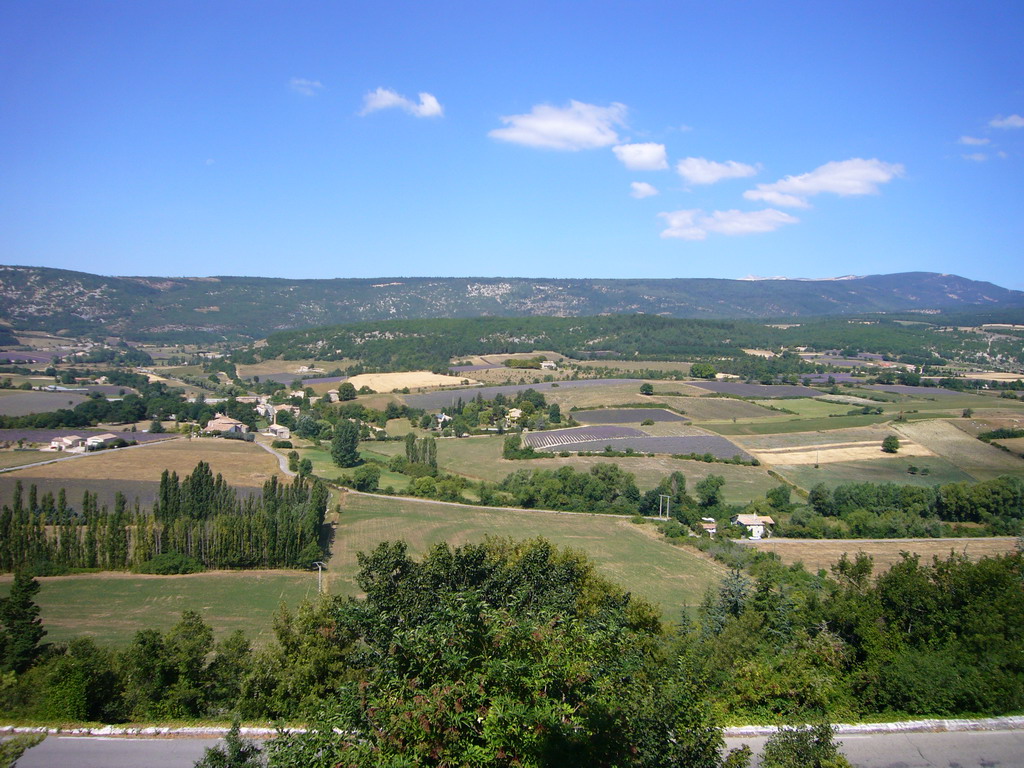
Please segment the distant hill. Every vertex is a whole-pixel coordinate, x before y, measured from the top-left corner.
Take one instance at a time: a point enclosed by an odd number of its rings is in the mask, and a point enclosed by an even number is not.
[[[1024,293],[953,275],[919,272],[824,280],[623,279],[593,280],[506,278],[403,278],[299,280],[243,277],[172,278],[150,277],[112,277],[41,267],[0,266],[0,321],[18,330],[117,335],[140,340],[173,340],[226,338],[255,339],[280,330],[390,319],[553,316],[557,317],[647,313],[677,318],[716,319],[765,319],[869,313],[992,311],[1024,307]]]

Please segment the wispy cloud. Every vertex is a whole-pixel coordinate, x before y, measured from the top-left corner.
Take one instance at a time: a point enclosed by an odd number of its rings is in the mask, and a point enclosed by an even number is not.
[[[980,138],[964,135],[958,140],[960,144],[971,146],[980,146],[990,144],[990,139],[986,138]]]
[[[530,113],[518,115],[503,116],[499,119],[507,127],[491,130],[488,135],[494,139],[539,148],[573,151],[603,147],[616,144],[619,140],[615,127],[624,127],[627,109],[625,105],[616,103],[603,107],[573,100],[565,107],[556,107],[544,104],[534,106]]]
[[[631,182],[631,196],[637,199],[641,199],[653,196],[658,195],[659,191],[651,184],[644,182]]]
[[[1002,116],[995,118],[989,122],[989,126],[996,128],[1007,129],[1013,129],[1024,128],[1024,117],[1017,114],[1013,114],[1004,118]]]
[[[755,175],[757,171],[756,167],[734,161],[728,161],[721,163],[709,160],[705,158],[689,157],[678,162],[675,169],[683,178],[691,184],[700,185],[709,185],[725,179],[747,177]]]
[[[633,144],[625,144],[613,147],[613,152],[628,170],[663,170],[668,168],[666,149],[663,144],[655,143],[635,143]]]
[[[418,103],[389,89],[378,87],[375,91],[365,94],[363,102],[363,107],[359,113],[361,117],[376,111],[395,108],[400,109],[416,117],[438,117],[443,116],[443,107],[432,94],[424,92],[418,94],[419,101]]]
[[[964,159],[976,162],[984,162],[989,158],[986,154],[978,152],[980,153],[975,153],[961,155]]]
[[[787,224],[797,223],[799,219],[787,213],[773,209],[747,212],[737,210],[715,211],[707,215],[701,209],[691,209],[657,214],[666,221],[666,228],[661,233],[661,238],[674,238],[695,241],[704,240],[709,233],[714,233],[732,236],[771,232]]]
[[[320,81],[301,78],[290,78],[288,85],[290,89],[304,96],[314,96],[325,87]]]
[[[823,193],[830,193],[842,196],[855,196],[879,193],[879,184],[887,183],[896,177],[904,175],[904,167],[900,164],[892,164],[873,159],[853,159],[827,163],[808,173],[796,176],[790,176],[770,184],[760,184],[754,189],[744,193],[744,198],[786,207],[810,208],[808,198]]]

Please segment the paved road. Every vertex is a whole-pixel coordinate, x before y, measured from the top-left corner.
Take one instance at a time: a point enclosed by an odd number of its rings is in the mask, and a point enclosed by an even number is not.
[[[842,745],[842,751],[857,768],[1019,768],[1024,767],[1024,731],[975,731],[977,732],[897,733],[840,736],[836,738]],[[746,742],[757,756],[766,742],[765,737],[725,739],[730,749]],[[760,762],[755,758],[751,768],[757,768]]]
[[[1024,731],[984,731],[947,733],[907,733],[840,736],[845,754],[857,768],[1021,768],[1024,764]],[[216,739],[176,738],[114,738],[50,736],[40,745],[27,752],[18,763],[18,768],[189,768],[203,755],[205,747],[215,744]],[[765,738],[727,738],[729,748],[746,742],[759,755]]]

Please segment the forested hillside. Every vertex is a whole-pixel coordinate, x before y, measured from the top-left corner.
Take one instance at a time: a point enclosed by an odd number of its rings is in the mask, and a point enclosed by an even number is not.
[[[780,327],[747,320],[694,320],[645,315],[614,315],[595,317],[563,318],[555,317],[404,320],[325,327],[271,334],[264,343],[235,355],[238,362],[281,357],[288,359],[316,358],[321,360],[358,359],[365,368],[383,370],[444,369],[453,358],[482,354],[523,353],[545,348],[578,359],[684,359],[720,357],[741,358],[749,348],[780,350],[800,346],[815,350],[844,350],[849,353],[870,352],[917,364],[936,364],[947,358],[982,361],[986,356],[1003,355],[1008,361],[1021,360],[1021,345],[1016,337],[990,340],[982,335],[934,321],[929,322],[873,317],[806,319],[797,325]]]
[[[137,340],[201,340],[258,338],[275,331],[331,324],[400,319],[500,316],[509,317],[546,316],[576,317],[606,314],[646,314],[680,318],[782,318],[881,312],[927,312],[1024,307],[1024,293],[952,275],[917,273],[820,280],[737,280],[703,279],[581,280],[518,278],[399,278],[298,280],[251,277],[109,277],[49,268],[0,266],[0,320],[15,328],[86,334],[118,335]]]

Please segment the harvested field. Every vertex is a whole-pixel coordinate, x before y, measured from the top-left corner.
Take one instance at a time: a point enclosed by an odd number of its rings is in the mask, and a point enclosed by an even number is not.
[[[81,393],[28,391],[19,391],[15,393],[5,393],[0,399],[0,415],[9,416],[23,416],[34,413],[52,412],[61,409],[72,409],[79,404],[88,400],[88,395]]]
[[[695,421],[729,421],[735,419],[761,419],[781,415],[768,409],[749,401],[730,398],[709,396],[695,397],[672,397],[660,396],[660,400],[685,413],[687,417]]]
[[[935,455],[931,450],[904,438],[901,442],[898,454],[884,453],[881,449],[881,443],[873,440],[868,441],[829,443],[821,444],[806,448],[780,448],[755,451],[754,455],[763,463],[774,465],[778,464],[793,465],[820,464],[866,460],[890,460],[899,457],[922,457]]]
[[[772,385],[752,384],[730,381],[695,381],[689,383],[693,386],[713,392],[743,397],[762,399],[769,399],[791,397],[815,397],[821,394],[821,391],[798,385]]]
[[[416,388],[449,387],[465,386],[466,378],[436,374],[429,371],[414,371],[409,372],[362,374],[347,379],[357,390],[365,386],[378,392],[389,392],[395,389]],[[469,384],[476,383],[470,379]]]
[[[239,628],[257,645],[265,645],[272,637],[272,615],[282,601],[293,608],[303,599],[316,596],[316,572],[275,571],[219,571],[179,576],[151,576],[116,572],[39,578],[41,588],[37,598],[47,635],[46,642],[58,642],[85,635],[94,638],[100,645],[127,646],[137,631],[148,629],[166,630],[179,620],[184,610],[197,610],[213,628],[219,640]],[[7,594],[12,576],[0,576],[0,594]]]
[[[1001,446],[1018,455],[1024,456],[1024,438],[1012,438],[1008,439],[992,441],[997,445]]]
[[[1018,373],[996,372],[964,372],[964,377],[971,380],[993,381],[1000,382],[1011,382],[1024,380],[1024,374]]]
[[[920,555],[923,563],[930,563],[933,557],[945,558],[953,551],[964,554],[973,560],[986,556],[1000,555],[1013,551],[1016,544],[1015,537],[929,539],[870,539],[820,540],[788,539],[776,537],[756,542],[746,540],[742,542],[763,551],[775,552],[787,566],[801,561],[809,572],[814,573],[821,569],[829,570],[846,553],[851,559],[860,551],[873,557],[876,576],[901,560],[900,552],[904,551]]]
[[[461,398],[465,403],[479,396],[486,400],[492,400],[496,395],[501,394],[506,397],[514,397],[518,393],[529,389],[533,389],[545,395],[548,399],[564,403],[563,393],[571,390],[571,403],[580,407],[613,404],[617,401],[592,403],[594,392],[599,394],[598,400],[612,390],[621,398],[627,391],[633,396],[638,396],[639,380],[607,379],[589,379],[582,380],[469,388],[450,391],[405,395],[401,397],[409,406],[428,410],[435,410],[451,405]]]
[[[454,546],[482,540],[487,534],[520,539],[542,535],[558,545],[580,549],[594,560],[599,571],[630,591],[659,605],[671,620],[686,606],[697,605],[707,587],[718,583],[726,570],[721,566],[658,538],[646,535],[646,528],[617,517],[574,513],[550,513],[474,507],[360,495],[349,493],[345,498],[330,565],[330,587],[333,594],[358,594],[356,552],[369,551],[382,541],[402,539],[408,542],[411,553],[419,557],[437,543],[446,542]]]
[[[927,447],[936,454],[947,459],[979,481],[1005,474],[1024,476],[1024,459],[1001,450],[969,436],[946,420],[930,420],[896,425],[895,429],[899,434]]]
[[[845,443],[874,442],[880,447],[881,441],[894,432],[886,426],[871,425],[861,427],[820,431],[793,432],[778,434],[744,436],[735,438],[737,442],[752,452],[771,451],[778,449],[797,450],[832,444]]]
[[[281,474],[277,460],[254,443],[206,437],[189,440],[183,438],[111,451],[104,451],[53,464],[8,472],[0,477],[0,489],[19,479],[26,483],[44,480],[59,480],[70,487],[82,480],[104,483],[115,490],[120,482],[159,482],[161,473],[167,468],[182,477],[195,469],[198,461],[208,462],[213,472],[222,474],[229,484],[258,489],[273,474]]]
[[[649,419],[658,422],[684,422],[689,421],[684,416],[668,410],[656,408],[625,408],[619,409],[609,408],[607,409],[597,409],[571,412],[572,417],[578,422],[585,424],[615,424],[638,423]]]

